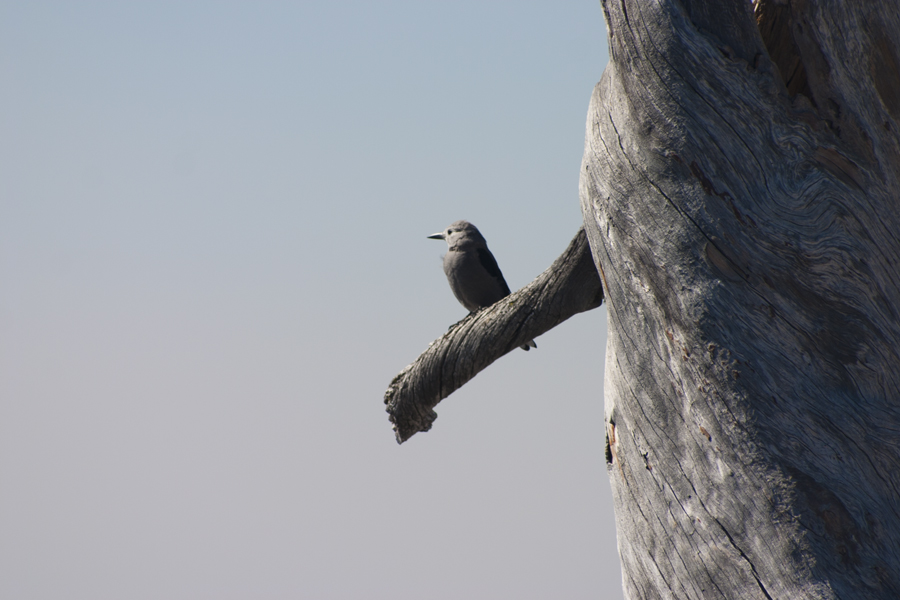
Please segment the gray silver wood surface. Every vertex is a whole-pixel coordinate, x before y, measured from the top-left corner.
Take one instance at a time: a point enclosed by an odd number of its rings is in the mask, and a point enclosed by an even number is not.
[[[900,127],[900,5],[895,1],[844,2],[815,0],[771,3],[758,11],[772,61],[746,1],[604,0],[612,58],[590,102],[581,186],[585,228],[604,281],[609,323],[605,393],[610,466],[625,590],[628,598],[732,598],[737,599],[900,598]]]

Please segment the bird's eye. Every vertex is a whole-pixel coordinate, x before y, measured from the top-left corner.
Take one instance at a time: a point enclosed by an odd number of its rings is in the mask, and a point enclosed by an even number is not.
[[[448,229],[447,232],[447,234],[451,234],[453,230],[452,229]]]

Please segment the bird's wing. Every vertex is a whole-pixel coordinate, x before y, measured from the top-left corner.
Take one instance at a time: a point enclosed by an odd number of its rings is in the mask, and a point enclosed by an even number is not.
[[[486,248],[478,248],[477,251],[480,263],[489,274],[496,279],[502,290],[504,296],[509,295],[510,290],[494,257],[490,251]]]

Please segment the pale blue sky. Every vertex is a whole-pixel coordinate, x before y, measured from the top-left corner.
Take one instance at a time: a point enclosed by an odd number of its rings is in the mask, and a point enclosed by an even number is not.
[[[466,312],[451,295],[439,263],[445,246],[424,237],[463,217],[475,223],[486,236],[512,289],[527,284],[563,250],[581,221],[577,190],[588,100],[608,58],[600,2],[345,2],[0,2],[0,597],[14,599],[566,599],[622,597],[604,449],[602,383],[605,348],[605,308],[578,316],[538,339],[536,352],[511,352],[441,404],[433,430],[397,447],[384,410],[382,394],[393,376]]]

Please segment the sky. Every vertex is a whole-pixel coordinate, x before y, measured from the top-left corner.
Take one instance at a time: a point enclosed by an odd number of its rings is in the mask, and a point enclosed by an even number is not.
[[[434,428],[397,446],[382,399],[390,379],[467,312],[453,298],[440,266],[445,244],[425,238],[457,219],[469,219],[481,229],[513,290],[529,283],[563,251],[581,223],[578,183],[588,101],[608,59],[605,23],[597,0],[538,2],[58,2],[0,0],[0,515],[0,597],[14,599],[530,599],[622,598],[612,504],[604,455],[603,386],[606,307],[576,316],[537,339],[537,351],[509,353],[440,404]]]

